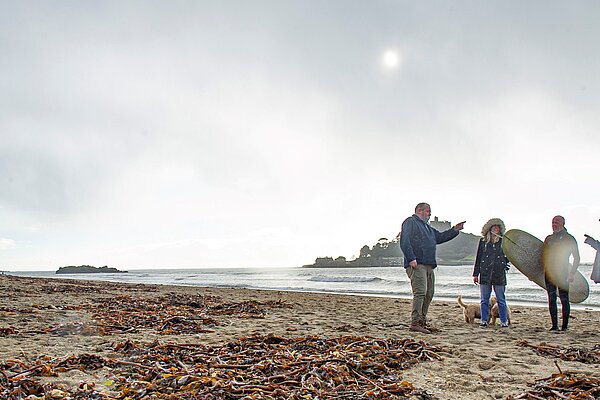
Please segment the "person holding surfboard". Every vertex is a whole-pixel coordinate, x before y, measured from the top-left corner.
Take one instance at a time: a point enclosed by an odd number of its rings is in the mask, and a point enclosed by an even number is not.
[[[435,277],[434,270],[437,266],[436,257],[436,246],[455,238],[463,228],[465,221],[459,223],[444,232],[439,232],[428,224],[431,213],[431,209],[429,203],[419,203],[415,208],[415,213],[403,222],[400,235],[400,246],[404,256],[404,266],[411,283],[413,297],[410,330],[425,333],[431,333],[434,329],[427,324],[427,312],[434,295]]]
[[[494,290],[498,306],[498,311],[501,323],[501,327],[508,327],[508,313],[505,296],[505,290],[507,281],[506,276],[509,261],[502,248],[502,237],[505,232],[505,226],[503,221],[498,218],[491,218],[482,228],[482,238],[479,242],[473,273],[473,282],[480,285],[480,303],[481,327],[488,327],[489,307],[491,291]]]
[[[552,325],[550,331],[558,331],[557,292],[561,302],[562,310],[562,322],[561,331],[567,331],[570,314],[569,285],[573,281],[579,265],[580,259],[577,242],[573,236],[568,233],[565,227],[565,218],[557,214],[552,220],[552,225],[553,233],[545,238],[542,253],[545,277],[546,288],[548,296],[549,310]],[[571,267],[570,261],[571,255],[573,258],[573,263]]]

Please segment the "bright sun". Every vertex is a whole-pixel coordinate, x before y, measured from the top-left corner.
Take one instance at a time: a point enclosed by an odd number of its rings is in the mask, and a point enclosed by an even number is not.
[[[382,61],[383,66],[389,69],[393,69],[397,68],[400,63],[400,57],[397,51],[392,50],[388,50],[383,53],[381,61]]]

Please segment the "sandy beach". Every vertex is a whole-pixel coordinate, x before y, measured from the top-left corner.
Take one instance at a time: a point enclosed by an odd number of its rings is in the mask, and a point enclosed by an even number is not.
[[[512,306],[512,326],[508,329],[497,327],[484,328],[464,322],[461,308],[456,303],[434,302],[430,310],[431,323],[440,330],[432,335],[409,332],[410,300],[388,298],[254,290],[123,284],[101,282],[4,276],[0,278],[0,360],[3,372],[1,390],[16,389],[18,381],[27,379],[33,394],[29,398],[43,398],[34,386],[46,387],[47,398],[66,398],[77,389],[82,393],[94,393],[102,398],[168,398],[150,394],[152,389],[126,394],[116,383],[115,366],[136,366],[145,372],[157,367],[164,376],[176,374],[176,367],[164,368],[159,360],[148,366],[123,351],[121,344],[143,343],[197,351],[206,354],[219,350],[221,367],[226,364],[223,349],[231,349],[231,354],[242,353],[234,342],[247,337],[267,343],[307,342],[299,339],[309,337],[320,345],[332,339],[345,343],[350,340],[383,349],[381,357],[396,357],[400,351],[390,349],[406,338],[431,350],[424,351],[431,356],[408,362],[399,369],[387,362],[398,382],[410,383],[416,390],[396,393],[390,376],[380,383],[351,367],[350,371],[374,385],[375,390],[364,392],[364,398],[501,399],[522,395],[536,380],[545,379],[561,370],[596,378],[600,376],[598,337],[600,313],[573,309],[569,332],[549,333],[549,318],[546,309]],[[297,398],[266,385],[254,385],[230,398]],[[537,346],[560,349],[577,349],[577,354],[589,355],[587,360],[572,361],[536,351]],[[185,360],[177,362],[188,373],[177,380],[182,386],[191,379],[199,383],[198,360],[194,366]],[[295,347],[288,354],[302,361],[302,347]],[[335,350],[339,358],[332,369],[342,368],[344,355]],[[89,363],[100,363],[96,369],[84,365],[81,355],[85,355]],[[326,369],[321,360],[307,365]],[[226,365],[229,373],[243,368]],[[276,377],[265,377],[268,383],[278,382]],[[44,369],[40,360],[54,367]],[[75,366],[72,356],[80,356]],[[303,380],[302,384],[308,387],[311,382]],[[57,364],[68,359],[71,364]],[[243,370],[257,370],[246,365]]]

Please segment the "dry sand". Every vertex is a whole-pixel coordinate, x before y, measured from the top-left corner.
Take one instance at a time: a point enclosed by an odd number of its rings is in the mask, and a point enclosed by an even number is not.
[[[42,355],[57,357],[87,353],[110,357],[114,343],[128,339],[166,342],[220,344],[253,334],[273,334],[286,337],[314,335],[327,338],[351,335],[384,338],[417,338],[446,349],[441,360],[420,363],[404,371],[403,378],[438,399],[494,399],[522,393],[528,388],[527,383],[558,372],[555,358],[538,355],[532,348],[517,346],[516,342],[523,339],[536,346],[542,342],[561,347],[575,347],[590,350],[597,344],[600,325],[600,312],[573,310],[570,331],[556,334],[548,332],[549,320],[547,309],[512,306],[512,325],[509,329],[496,327],[484,328],[463,322],[462,310],[456,303],[434,302],[430,310],[430,319],[441,331],[430,335],[410,332],[407,327],[410,311],[410,300],[372,297],[235,289],[120,284],[101,282],[0,276],[0,328],[13,327],[17,332],[0,337],[0,363],[13,359],[31,361]],[[211,332],[164,335],[154,329],[140,329],[136,332],[102,335],[86,328],[94,326],[91,310],[78,306],[127,295],[135,299],[160,297],[168,293],[175,293],[187,296],[216,296],[221,302],[236,303],[252,300],[259,302],[281,301],[286,307],[265,307],[265,318],[245,318],[238,316],[213,316],[219,325],[204,327]],[[50,379],[69,384],[77,384],[80,380],[100,382],[105,378],[99,373],[89,374],[75,369]],[[558,366],[564,371],[584,373],[592,377],[600,377],[600,365],[558,360]]]

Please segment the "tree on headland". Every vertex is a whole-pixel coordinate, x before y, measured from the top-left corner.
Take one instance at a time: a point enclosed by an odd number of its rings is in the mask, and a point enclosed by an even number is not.
[[[374,258],[402,257],[402,252],[401,254],[400,248],[396,239],[390,241],[386,238],[380,238],[375,245],[374,244],[371,250],[368,245],[362,246],[359,258],[373,257]]]
[[[369,246],[368,245],[364,245],[360,250],[359,254],[359,258],[365,258],[370,256],[370,252],[371,250]]]

